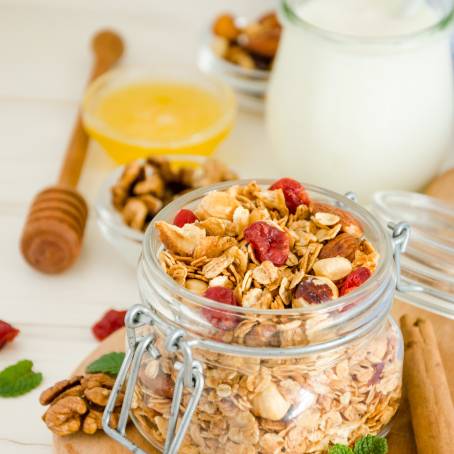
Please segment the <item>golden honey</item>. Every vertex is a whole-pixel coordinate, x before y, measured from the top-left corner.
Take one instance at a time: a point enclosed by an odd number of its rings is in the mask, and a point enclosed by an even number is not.
[[[100,79],[88,90],[84,104],[84,123],[87,130],[116,161],[122,163],[154,154],[176,154],[209,155],[213,153],[216,147],[227,135],[232,127],[235,108],[234,96],[230,89],[219,82],[209,82],[215,85],[205,85],[177,80],[151,79],[142,78],[142,80],[129,80],[122,84],[108,83]],[[113,77],[108,73],[107,79],[115,80],[118,76]]]

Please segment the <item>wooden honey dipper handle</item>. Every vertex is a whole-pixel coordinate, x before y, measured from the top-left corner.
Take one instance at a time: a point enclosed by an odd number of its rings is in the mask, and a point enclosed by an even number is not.
[[[83,127],[80,114],[79,113],[67,149],[58,181],[58,185],[70,188],[76,188],[79,179],[86,154],[88,142],[88,137]],[[106,30],[97,33],[94,37],[92,43],[92,48],[95,55],[95,62],[88,82],[92,81],[112,67],[119,59],[122,56],[124,48],[122,40],[117,34],[111,31]]]
[[[40,192],[33,201],[23,230],[20,246],[22,254],[30,265],[41,272],[52,274],[62,272],[72,265],[80,253],[88,210],[86,202],[76,190],[77,185],[85,158],[88,142],[88,137],[84,131],[80,114],[79,114],[68,145],[58,180],[57,185],[46,189]],[[112,31],[105,30],[98,33],[94,37],[92,43],[95,60],[89,81],[91,81],[112,67],[119,59],[123,53],[123,43],[121,38]]]

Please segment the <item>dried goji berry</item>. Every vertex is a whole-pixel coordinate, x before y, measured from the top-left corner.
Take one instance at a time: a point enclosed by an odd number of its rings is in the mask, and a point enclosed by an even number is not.
[[[222,330],[231,330],[241,321],[236,315],[228,313],[229,312],[206,307],[202,309],[202,313],[207,320],[215,327]],[[214,287],[209,287],[203,295],[205,297],[224,304],[234,306],[238,305],[237,301],[233,292],[230,288],[219,286],[212,286]]]
[[[124,321],[127,311],[119,311],[111,309],[105,313],[101,319],[92,327],[92,331],[94,335],[99,341],[104,339],[117,330],[124,326]]]
[[[0,320],[0,349],[2,349],[7,342],[12,342],[14,338],[18,335],[20,331],[8,323],[4,321]]]
[[[297,207],[302,204],[308,205],[310,201],[309,197],[303,185],[297,181],[289,178],[282,178],[277,181],[271,185],[269,189],[272,190],[282,189],[287,207],[292,214],[296,212]]]
[[[198,219],[194,213],[191,210],[187,209],[181,209],[175,216],[173,224],[179,227],[183,227],[186,224],[191,224],[197,221]]]
[[[363,284],[372,274],[369,268],[363,267],[359,267],[350,273],[345,279],[340,288],[339,295],[343,296],[349,293],[357,288]]]
[[[259,221],[250,225],[244,232],[245,239],[251,244],[257,259],[261,262],[268,260],[277,266],[281,266],[285,264],[289,254],[289,238],[287,234],[279,229],[263,221]]]

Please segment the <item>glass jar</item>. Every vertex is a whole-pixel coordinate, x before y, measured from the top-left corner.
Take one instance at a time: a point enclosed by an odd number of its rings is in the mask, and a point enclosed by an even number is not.
[[[373,276],[354,292],[333,301],[298,309],[262,310],[224,305],[197,295],[179,285],[163,271],[159,256],[163,248],[153,222],[146,232],[138,274],[139,289],[144,304],[131,308],[126,318],[129,348],[105,413],[104,431],[130,449],[138,449],[123,435],[129,413],[142,435],[155,446],[167,453],[280,453],[301,452],[324,453],[334,443],[351,443],[365,434],[384,434],[399,405],[401,390],[403,348],[400,330],[390,316],[397,276],[393,262],[393,240],[370,213],[348,198],[314,186],[305,185],[312,199],[338,206],[352,213],[362,223],[365,235],[381,256]],[[159,213],[156,219],[171,222],[179,208],[194,208],[209,191],[227,189],[232,181],[190,192],[173,202]],[[111,429],[108,424],[118,393],[127,378],[127,384],[118,429]],[[218,328],[212,326],[203,314],[207,310],[226,321]],[[409,231],[399,225],[394,232],[394,244],[401,244]],[[259,180],[258,184],[268,187],[273,181]]]
[[[352,181],[361,201],[368,202],[376,190],[420,190],[434,177],[444,156],[452,145],[453,113],[453,92],[452,61],[449,37],[454,15],[454,0],[393,1],[357,0],[281,0],[280,11],[283,32],[267,95],[267,127],[280,173],[312,182],[339,192],[347,191]]]

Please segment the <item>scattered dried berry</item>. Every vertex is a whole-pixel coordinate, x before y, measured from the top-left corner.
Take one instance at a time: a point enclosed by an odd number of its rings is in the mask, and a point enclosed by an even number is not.
[[[104,339],[117,330],[124,326],[124,320],[127,311],[119,311],[111,309],[105,313],[101,320],[100,320],[92,327],[92,331],[95,337],[100,341]]]
[[[174,220],[173,224],[179,227],[183,227],[186,224],[191,224],[197,221],[198,219],[194,213],[191,210],[187,209],[181,209],[177,214],[174,219]]]
[[[296,212],[297,207],[302,204],[308,205],[310,201],[309,197],[303,185],[296,181],[292,179],[288,178],[282,178],[271,185],[269,189],[273,190],[282,189],[285,198],[286,204],[289,210],[292,214]]]
[[[215,327],[222,330],[232,330],[240,321],[238,317],[223,311],[205,307],[207,308],[203,308],[202,313],[207,320]],[[234,306],[238,305],[233,291],[229,288],[218,286],[214,286],[207,289],[203,296],[223,304]]]
[[[245,239],[251,244],[257,259],[261,262],[268,260],[277,266],[283,266],[287,260],[289,253],[289,239],[286,233],[264,221],[259,221],[250,225],[244,232]]]
[[[340,288],[340,296],[344,296],[357,288],[363,284],[372,274],[369,268],[364,267],[360,267],[350,273],[345,279]]]
[[[333,292],[329,285],[318,279],[310,278],[305,278],[297,287],[295,293],[295,298],[298,299],[302,298],[306,303],[311,304],[320,304],[333,298]]]
[[[7,322],[0,320],[0,350],[4,347],[6,343],[11,342],[13,341],[15,337],[19,334],[19,330],[15,328]]]

